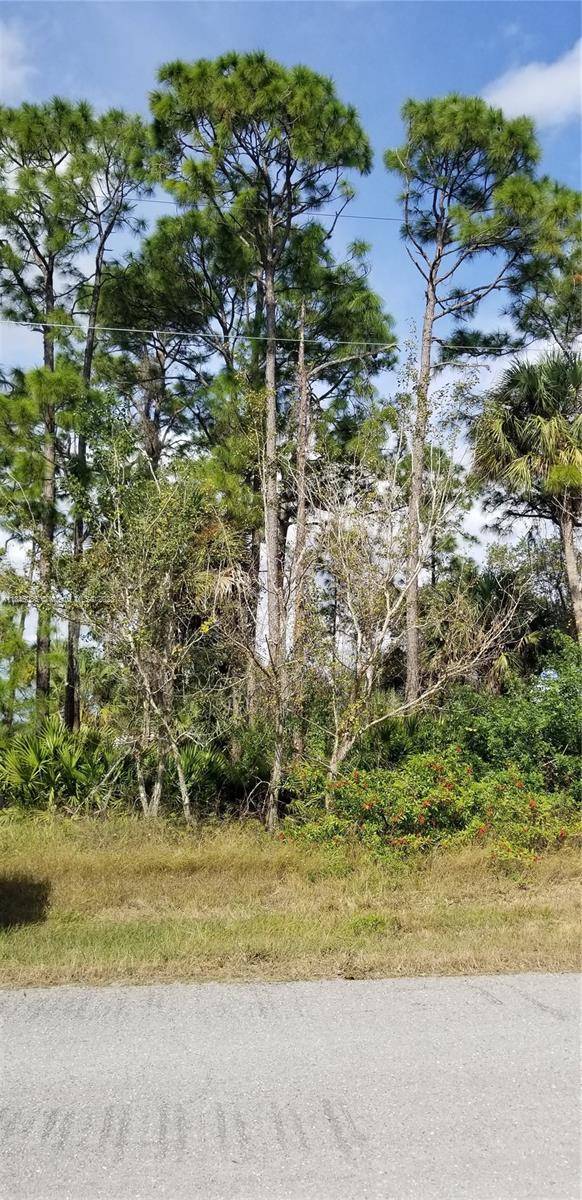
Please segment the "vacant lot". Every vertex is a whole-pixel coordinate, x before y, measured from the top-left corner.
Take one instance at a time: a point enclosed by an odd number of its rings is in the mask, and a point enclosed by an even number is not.
[[[579,853],[567,849],[544,856],[523,874],[502,875],[490,865],[486,848],[436,854],[417,863],[380,865],[361,850],[342,847],[310,847],[282,837],[271,839],[257,827],[236,825],[193,832],[163,822],[149,827],[138,821],[78,821],[50,818],[0,824],[0,980],[5,986],[81,982],[235,979],[291,979],[538,970],[570,970],[579,967]]]

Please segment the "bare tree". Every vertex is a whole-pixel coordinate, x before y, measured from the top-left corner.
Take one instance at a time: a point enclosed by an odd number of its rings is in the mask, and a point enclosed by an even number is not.
[[[429,564],[432,542],[445,529],[456,501],[450,478],[452,461],[439,459],[428,474],[429,490],[425,500],[416,576],[402,572],[409,537],[404,435],[398,435],[391,453],[389,472],[379,482],[355,466],[348,483],[338,480],[330,469],[320,488],[320,522],[318,536],[319,571],[314,583],[318,596],[318,630],[312,637],[310,670],[322,679],[329,694],[329,728],[324,731],[330,746],[327,765],[330,779],[337,775],[343,761],[363,734],[385,721],[420,707],[451,681],[487,664],[495,655],[514,614],[518,598],[508,596],[505,604],[486,613],[478,608],[461,579],[444,604],[435,596],[423,623],[433,651],[432,660],[424,675],[422,690],[413,698],[398,699],[380,686],[391,658],[406,645],[406,615],[409,590]]]

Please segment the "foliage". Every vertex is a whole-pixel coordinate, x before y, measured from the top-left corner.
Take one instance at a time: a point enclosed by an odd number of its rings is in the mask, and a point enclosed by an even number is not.
[[[506,516],[523,515],[549,519],[558,527],[562,542],[565,570],[578,640],[582,646],[582,585],[575,533],[582,523],[582,359],[579,355],[562,353],[547,356],[537,363],[519,362],[507,371],[496,388],[488,396],[474,432],[476,474],[496,486],[489,504],[504,507]]]
[[[420,659],[419,596],[422,536],[420,516],[423,505],[426,450],[435,398],[432,393],[434,352],[446,339],[437,335],[438,323],[448,317],[456,325],[465,326],[474,316],[484,299],[507,285],[511,267],[524,256],[536,234],[536,184],[532,176],[539,151],[532,122],[525,117],[510,121],[480,98],[452,94],[439,99],[407,100],[402,110],[406,136],[404,146],[385,152],[384,163],[401,180],[402,231],[408,255],[422,278],[425,299],[418,370],[413,384],[414,411],[408,520],[406,624],[406,701],[417,702],[422,689],[422,667]]]
[[[206,816],[220,813],[226,789],[232,784],[233,774],[232,767],[224,753],[219,750],[190,744],[181,749],[180,758],[186,782],[196,816]]]
[[[2,723],[0,741],[11,731],[17,710],[22,708],[23,697],[29,698],[34,671],[34,664],[32,650],[24,634],[26,606],[15,597],[10,595],[8,576],[5,581],[7,600],[0,605],[0,719]]]
[[[350,167],[366,172],[371,168],[371,150],[353,107],[342,104],[336,96],[332,81],[302,66],[287,68],[258,51],[246,54],[227,53],[212,62],[204,59],[192,64],[177,62],[165,65],[158,74],[163,87],[154,92],[152,101],[157,139],[167,154],[181,155],[186,147],[208,155],[211,163],[188,156],[184,180],[173,185],[180,200],[188,196],[190,190],[203,194],[212,182],[211,167],[215,167],[218,185],[228,191],[235,185],[237,194],[237,215],[247,221],[252,214],[262,222],[266,214],[260,210],[261,188],[266,185],[266,172],[291,165],[286,187],[293,186],[305,209],[323,205],[330,197],[329,173],[338,167]],[[244,158],[238,156],[237,145],[242,145],[252,165],[261,165],[256,177],[249,179]],[[262,137],[267,151],[266,158],[260,160]],[[162,153],[159,166],[160,171],[168,167]],[[328,164],[322,169],[314,170],[318,162]]]
[[[442,748],[454,742],[460,744],[462,751],[481,773],[490,768],[503,769],[509,762],[530,776],[537,777],[543,788],[576,790],[579,785],[579,762],[580,744],[579,699],[582,689],[582,665],[577,647],[568,639],[563,639],[561,651],[547,658],[540,672],[525,681],[516,676],[501,695],[464,686],[453,694],[437,719],[425,724],[424,736],[435,748]]]
[[[532,178],[539,151],[532,122],[526,116],[511,120],[479,98],[452,94],[438,99],[408,100],[401,111],[406,132],[405,145],[385,152],[385,166],[399,177],[403,186],[403,234],[409,242],[412,259],[425,280],[432,279],[438,303],[437,320],[448,314],[460,323],[473,316],[482,298],[499,287],[512,264],[519,258],[532,234],[531,224],[536,210],[537,190]],[[501,263],[495,260],[489,280],[475,283],[464,268],[496,251],[502,255]]]
[[[549,517],[559,523],[559,512],[568,499],[579,508],[582,491],[582,418],[580,410],[580,397],[582,393],[582,358],[553,354],[537,362],[519,362],[510,367],[487,398],[483,412],[475,427],[475,468],[480,477],[501,483],[513,516],[516,504],[523,503],[523,511]]]
[[[565,638],[560,648],[528,682],[516,679],[503,695],[464,687],[452,693],[438,716],[429,712],[410,729],[398,722],[393,744],[399,761],[389,767],[363,768],[356,756],[342,775],[332,780],[323,769],[299,764],[290,778],[292,822],[308,840],[322,841],[354,836],[381,851],[424,851],[432,846],[471,841],[492,844],[499,861],[539,852],[580,836],[579,809],[582,798],[579,767],[580,742],[579,697],[582,690],[582,664],[577,646]]]
[[[72,812],[92,805],[90,797],[96,795],[115,761],[115,751],[91,731],[86,729],[82,734],[71,734],[58,716],[50,716],[40,729],[18,732],[0,753],[0,797],[3,804],[46,809],[62,808]]]
[[[571,794],[539,790],[534,773],[526,778],[516,767],[489,771],[480,780],[458,745],[441,754],[428,753],[412,755],[396,770],[355,771],[331,782],[323,773],[307,768],[297,770],[292,783],[297,797],[291,809],[290,826],[310,842],[349,837],[360,840],[381,854],[423,852],[438,845],[457,845],[472,841],[490,845],[496,853],[499,841],[518,851],[537,853],[576,838],[581,834],[576,805]]]
[[[136,115],[58,99],[0,110],[0,297],[5,318],[26,323],[38,346],[32,369],[9,363],[0,388],[0,498],[4,549],[0,577],[0,773],[3,804],[31,808],[138,807],[150,818],[182,808],[185,819],[260,815],[271,831],[289,806],[306,836],[325,841],[363,839],[383,852],[464,839],[496,843],[499,855],[530,854],[554,842],[576,793],[578,662],[559,634],[576,626],[582,641],[582,593],[576,533],[581,522],[578,324],[579,235],[576,194],[537,173],[538,143],[529,119],[510,120],[479,97],[457,95],[406,101],[402,145],[384,156],[400,183],[405,248],[420,274],[426,301],[422,331],[395,386],[387,373],[396,365],[395,322],[383,297],[372,290],[370,246],[340,239],[335,228],[373,156],[359,116],[326,76],[252,52],[164,65],[150,99],[152,125]],[[483,398],[476,375],[437,385],[441,350],[499,351],[549,333],[559,351],[535,364],[518,360]],[[482,502],[496,505],[496,518],[527,516],[528,536],[509,548],[496,540],[485,561],[469,558],[466,520]],[[484,338],[472,326],[478,307],[503,289],[512,327]],[[157,185],[173,196],[176,211],[145,225],[139,203]],[[460,467],[458,445],[475,410],[473,471]]]
[[[510,275],[509,286],[510,303],[509,312],[518,330],[525,336],[552,343],[564,356],[574,352],[581,333],[582,323],[582,247],[580,217],[580,194],[549,179],[544,179],[539,184],[537,205],[540,225],[544,225],[550,237],[539,239],[531,254],[516,264]]]

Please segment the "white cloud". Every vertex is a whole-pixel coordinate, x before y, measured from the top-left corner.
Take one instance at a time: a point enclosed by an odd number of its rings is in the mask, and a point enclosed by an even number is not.
[[[34,69],[27,57],[27,49],[24,38],[16,25],[0,20],[0,99],[4,102],[17,102],[24,98],[30,76],[34,73]]]
[[[535,62],[510,70],[488,85],[483,92],[484,97],[490,104],[502,108],[507,117],[529,115],[541,126],[558,126],[579,115],[581,107],[581,60],[582,38],[558,59],[551,63]]]
[[[501,36],[515,48],[516,46],[522,52],[529,50],[535,43],[535,39],[529,31],[525,30],[519,22],[509,22],[501,27]]]

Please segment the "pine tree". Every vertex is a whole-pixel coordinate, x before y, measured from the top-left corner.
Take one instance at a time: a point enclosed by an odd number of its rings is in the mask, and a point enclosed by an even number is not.
[[[526,117],[510,121],[480,99],[452,94],[442,99],[405,102],[402,113],[407,136],[403,147],[385,152],[385,165],[402,180],[403,236],[407,252],[424,281],[425,298],[412,451],[412,482],[410,490],[408,572],[411,581],[407,601],[407,699],[415,699],[420,689],[418,606],[419,549],[424,453],[430,418],[430,383],[434,345],[441,340],[435,336],[435,323],[449,317],[459,322],[473,316],[480,302],[506,284],[510,271],[524,253],[524,223],[531,219],[536,193],[531,178],[538,154],[532,123]]]
[[[0,222],[3,232],[0,261],[3,308],[7,317],[37,323],[42,335],[44,372],[52,373],[55,368],[55,344],[64,340],[63,333],[52,326],[56,324],[72,325],[69,313],[61,307],[73,283],[73,262],[88,240],[87,223],[75,203],[75,194],[65,170],[68,159],[86,141],[91,122],[91,111],[86,104],[72,105],[56,99],[42,106],[23,104],[20,109],[0,109]],[[36,692],[38,717],[42,720],[49,710],[50,671],[52,559],[56,519],[56,432],[52,390],[47,380],[40,416],[43,437],[39,556],[40,597],[38,609],[36,645]]]
[[[147,134],[142,122],[114,110],[96,119],[87,103],[73,104],[57,98],[43,105],[22,104],[18,109],[0,108],[0,225],[3,231],[0,254],[2,304],[5,316],[36,326],[42,335],[44,372],[54,373],[58,347],[80,360],[79,372],[88,393],[95,347],[96,319],[108,242],[115,229],[138,228],[132,216],[132,201],[137,191],[145,186],[144,161],[147,151]],[[46,378],[42,387],[43,473],[39,547],[40,598],[38,608],[36,694],[39,720],[47,714],[50,693],[50,656],[52,612],[53,547],[56,525],[57,434],[52,386]],[[71,729],[79,726],[78,674],[78,621],[73,617],[70,629],[65,714]],[[71,473],[82,483],[86,465],[86,445],[81,428],[72,442]],[[76,317],[83,301],[89,308],[83,348],[79,357]],[[83,539],[81,511],[74,513],[74,553],[81,554]],[[80,254],[90,256],[91,267],[79,268]]]
[[[517,328],[524,337],[550,341],[562,356],[574,356],[582,331],[582,249],[580,219],[581,194],[547,179],[540,181],[536,203],[536,222],[539,232],[531,251],[524,260],[518,262],[509,277],[509,312]]]
[[[194,64],[172,63],[158,73],[163,87],[152,95],[156,133],[162,150],[158,171],[180,202],[210,204],[248,252],[249,268],[258,287],[265,324],[265,357],[264,378],[266,397],[264,472],[264,499],[267,572],[268,656],[275,684],[275,752],[267,816],[269,827],[275,823],[281,778],[284,733],[281,698],[285,691],[285,674],[279,544],[277,365],[277,308],[281,267],[294,224],[303,216],[339,199],[343,208],[350,193],[342,179],[347,168],[367,173],[371,164],[371,150],[354,110],[337,99],[332,82],[303,67],[286,68],[259,53],[225,55],[214,61],[202,60]]]
[[[75,263],[75,275],[79,286],[73,301],[74,312],[80,299],[87,304],[87,322],[82,358],[82,376],[89,402],[97,337],[97,320],[106,267],[106,254],[113,235],[123,230],[136,234],[144,225],[134,214],[137,198],[149,190],[146,171],[149,147],[148,131],[139,117],[129,116],[119,110],[111,110],[92,120],[85,144],[77,147],[67,164],[66,174],[72,188],[77,211],[83,214],[87,230],[87,249],[91,257],[91,267],[84,274]],[[78,730],[80,723],[80,691],[79,654],[80,620],[74,611],[68,621],[67,656],[67,674],[65,687],[64,720],[69,729]],[[82,555],[84,543],[83,503],[87,472],[87,441],[81,422],[78,429],[71,468],[77,483],[73,533],[73,554],[77,559]]]

